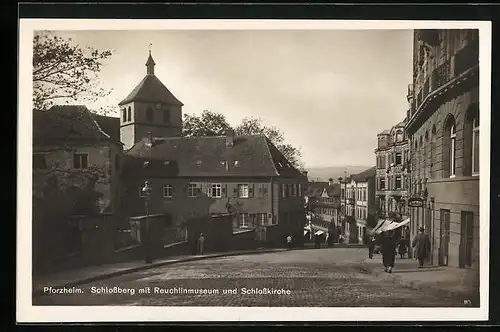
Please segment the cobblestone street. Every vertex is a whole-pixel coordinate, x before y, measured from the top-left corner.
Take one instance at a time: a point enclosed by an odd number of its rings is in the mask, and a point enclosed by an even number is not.
[[[302,250],[254,255],[247,255],[197,261],[149,269],[77,287],[84,293],[62,294],[47,294],[34,298],[33,305],[103,305],[168,306],[283,306],[298,307],[307,306],[328,307],[399,306],[440,307],[463,306],[463,299],[438,297],[431,291],[414,290],[361,271],[358,263],[367,255],[364,249],[335,249]],[[91,290],[98,290],[102,287],[134,290],[132,294],[97,294]],[[140,288],[149,287],[151,293],[139,293]],[[160,290],[171,292],[166,294],[155,293],[155,289]],[[203,290],[207,294],[192,294],[196,290]],[[262,294],[265,288],[276,294]],[[380,259],[379,255],[373,259]]]

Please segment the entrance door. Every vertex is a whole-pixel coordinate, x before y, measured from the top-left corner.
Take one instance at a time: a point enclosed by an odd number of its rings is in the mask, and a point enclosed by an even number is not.
[[[473,228],[473,213],[466,211],[462,211],[461,216],[460,253],[459,264],[459,268],[470,267],[472,264]]]
[[[449,241],[450,219],[450,210],[440,209],[440,234],[439,257],[439,265],[445,266],[448,265],[448,261],[449,251],[448,253],[449,245]]]

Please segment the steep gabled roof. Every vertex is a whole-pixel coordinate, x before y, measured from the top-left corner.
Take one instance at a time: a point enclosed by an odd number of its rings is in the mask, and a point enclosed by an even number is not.
[[[170,105],[179,106],[183,106],[182,102],[179,101],[167,88],[156,76],[151,74],[152,75],[146,75],[142,80],[132,91],[126,98],[119,103],[120,106],[134,101],[153,102],[161,102]]]
[[[111,140],[119,143],[119,118],[109,117],[93,114],[86,106],[80,105],[56,105],[45,111],[33,111],[33,141],[72,141],[76,140],[80,141],[99,140]]]
[[[265,136],[254,135],[250,136],[236,137],[233,146],[226,147],[226,137],[217,136],[211,137],[180,137],[156,138],[152,148],[148,147],[149,139],[145,138],[133,146],[127,153],[130,170],[148,163],[148,174],[155,174],[161,176],[187,176],[191,177],[214,176],[240,176],[256,177],[260,176],[267,177],[280,175],[285,176],[304,176],[291,165],[286,165],[281,154],[274,151],[273,146]]]
[[[329,197],[340,196],[340,194],[341,188],[339,183],[335,183],[331,185],[330,186],[328,182],[309,182],[307,191],[306,196],[311,197],[320,197],[323,193],[326,188],[327,192],[327,193]]]

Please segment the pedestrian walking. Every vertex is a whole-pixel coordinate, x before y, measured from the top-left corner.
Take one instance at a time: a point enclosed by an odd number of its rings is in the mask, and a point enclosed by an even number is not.
[[[292,234],[288,235],[286,239],[287,244],[287,248],[289,251],[292,247],[292,235],[290,235]]]
[[[385,271],[391,273],[394,267],[396,252],[396,245],[393,236],[390,232],[384,232],[381,239],[381,248],[384,270]]]
[[[419,263],[419,268],[422,268],[424,266],[424,262],[429,258],[430,254],[430,237],[425,232],[424,228],[420,226],[419,230],[419,234],[416,235],[413,241],[412,246],[414,248],[416,257]]]
[[[368,253],[369,259],[372,259],[373,257],[374,250],[375,244],[375,240],[373,236],[366,234],[365,237],[365,244],[368,249]]]
[[[200,232],[200,235],[198,241],[199,250],[199,254],[202,255],[204,254],[204,245],[205,239],[202,232],[201,234]]]
[[[407,252],[408,248],[408,239],[406,238],[401,238],[398,245],[398,252],[400,256],[400,257],[402,260],[405,256]]]

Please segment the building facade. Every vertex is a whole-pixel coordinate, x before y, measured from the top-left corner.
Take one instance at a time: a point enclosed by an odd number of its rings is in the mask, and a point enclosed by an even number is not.
[[[343,182],[341,190],[341,211],[345,211],[345,216],[342,220],[341,225],[345,237],[351,243],[362,243],[367,227],[370,227],[370,220],[373,220],[376,213],[375,194],[375,189],[376,168],[372,167],[360,173],[352,175]]]
[[[337,226],[340,221],[340,183],[333,183],[333,179],[329,179],[329,182],[310,182],[306,194],[309,205],[309,209],[316,218],[326,227],[329,222]]]
[[[376,161],[376,194],[377,218],[386,219],[395,216],[400,218],[404,218],[408,216],[407,202],[408,198],[408,192],[410,185],[410,173],[407,166],[407,160],[410,159],[408,138],[405,131],[406,119],[387,130],[385,130],[377,135],[377,148],[375,149]]]
[[[127,203],[125,207],[129,216],[136,216],[148,213],[164,215],[168,225],[178,225],[187,220],[208,215],[233,214],[233,230],[257,230],[261,240],[270,241],[269,234],[282,243],[288,234],[293,234],[294,238],[301,239],[305,221],[304,194],[307,187],[307,176],[296,169],[264,135],[236,136],[232,130],[226,136],[208,137],[180,137],[181,102],[154,76],[154,62],[150,54],[148,61],[146,81],[154,82],[149,85],[141,83],[120,105],[124,107],[139,100],[148,107],[130,107],[134,110],[132,120],[145,118],[149,121],[134,121],[124,124],[122,119],[122,140],[133,145],[128,149],[123,180],[126,186],[123,196]],[[158,110],[169,109],[172,121],[167,126],[162,116],[153,107],[159,102]],[[152,190],[149,196],[144,196],[141,190],[146,180],[151,184]],[[146,116],[153,108],[154,116]]]
[[[412,235],[416,234],[419,227],[424,227],[432,239],[432,263],[457,267],[471,267],[477,270],[479,262],[479,64],[479,30],[415,30],[413,59],[414,73],[413,83],[408,96],[410,107],[406,128],[410,145],[411,183],[411,196],[421,200],[423,206],[410,209]]]
[[[97,247],[104,250],[97,241],[90,244],[85,239],[92,236],[88,229],[93,219],[106,219],[105,225],[111,229],[119,228],[121,205],[121,185],[119,180],[124,147],[119,141],[119,119],[92,114],[85,106],[54,106],[48,111],[33,111],[33,151],[32,155],[33,177],[33,216],[32,220],[33,254],[33,271],[56,268],[70,260],[74,262],[86,255]],[[111,246],[114,239],[108,239]]]

